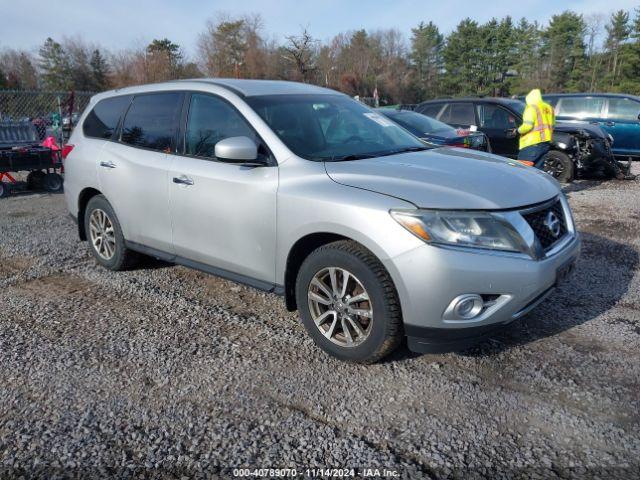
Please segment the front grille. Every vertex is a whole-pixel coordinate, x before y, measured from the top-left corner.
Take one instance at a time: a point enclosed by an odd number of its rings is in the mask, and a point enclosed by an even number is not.
[[[523,217],[528,223],[534,232],[545,252],[552,248],[554,244],[563,238],[567,233],[567,225],[566,220],[561,202],[557,200],[550,206],[523,214]],[[559,222],[559,228],[556,232],[557,236],[553,233],[549,220],[554,218],[549,216],[550,211]]]

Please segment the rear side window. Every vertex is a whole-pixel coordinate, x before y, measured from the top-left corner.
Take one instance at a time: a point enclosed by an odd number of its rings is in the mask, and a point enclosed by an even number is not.
[[[85,136],[94,138],[109,139],[111,138],[117,126],[119,120],[122,114],[130,102],[132,96],[122,96],[109,98],[99,101],[85,119],[83,125],[83,132]]]
[[[624,120],[638,120],[640,113],[640,102],[635,101],[627,98],[610,98],[609,101],[608,114],[608,118],[612,118]]]
[[[469,126],[475,124],[475,118],[473,104],[469,103],[453,103],[447,105],[439,120],[448,123]]]
[[[604,105],[604,98],[600,97],[562,97],[559,101],[556,107],[557,116],[568,116],[577,118],[600,117],[603,105]]]
[[[135,96],[123,122],[121,141],[129,145],[161,151],[169,153],[178,127],[183,95],[181,92],[167,92],[165,93],[157,93]]]

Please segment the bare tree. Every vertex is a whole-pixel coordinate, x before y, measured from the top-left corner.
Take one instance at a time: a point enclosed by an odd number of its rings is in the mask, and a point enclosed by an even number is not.
[[[308,83],[317,69],[316,63],[317,53],[317,47],[318,41],[313,38],[305,27],[299,36],[292,35],[286,37],[287,43],[283,48],[286,58],[295,65],[298,79]]]
[[[603,56],[598,49],[598,42],[601,35],[602,35],[605,18],[604,14],[600,13],[595,13],[585,16],[587,43],[587,55],[589,59],[589,68],[590,72],[589,91],[592,92],[596,90],[597,75],[601,67]]]

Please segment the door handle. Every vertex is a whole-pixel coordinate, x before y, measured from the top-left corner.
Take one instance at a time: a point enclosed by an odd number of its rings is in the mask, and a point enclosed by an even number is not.
[[[107,161],[101,161],[100,164],[100,166],[105,168],[114,169],[116,168],[116,166],[113,162]]]
[[[173,177],[173,183],[177,184],[186,185],[190,186],[194,184],[194,181],[190,178],[187,177],[183,175],[179,176],[181,177]]]

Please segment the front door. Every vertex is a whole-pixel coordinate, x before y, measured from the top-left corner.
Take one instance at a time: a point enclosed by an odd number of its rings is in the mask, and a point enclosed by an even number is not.
[[[479,122],[479,128],[490,140],[491,149],[492,153],[516,159],[519,151],[519,138],[517,131],[519,120],[512,112],[500,106],[494,104],[480,103],[477,106]]]
[[[275,278],[276,220],[276,199],[278,184],[278,166],[251,167],[215,158],[215,143],[229,137],[247,136],[261,146],[261,140],[244,118],[231,104],[219,97],[203,93],[192,93],[190,99],[189,110],[185,129],[183,154],[173,158],[168,179],[169,197],[173,229],[173,242],[176,254],[183,258],[262,281],[273,283]],[[263,145],[259,150],[261,155],[270,155]]]
[[[615,155],[622,157],[640,157],[640,102],[633,99],[618,97],[610,97],[608,101],[608,108],[606,120],[600,124],[615,139],[612,148]]]

